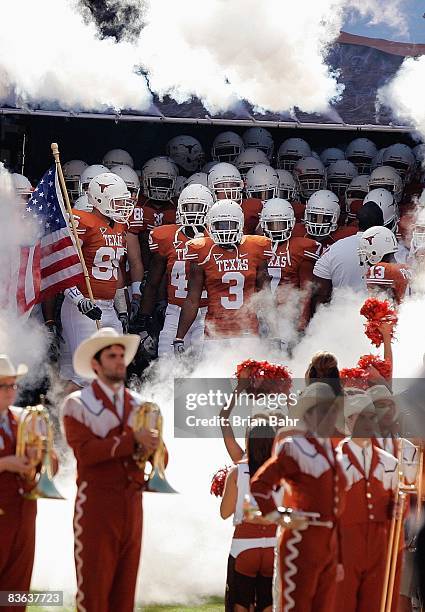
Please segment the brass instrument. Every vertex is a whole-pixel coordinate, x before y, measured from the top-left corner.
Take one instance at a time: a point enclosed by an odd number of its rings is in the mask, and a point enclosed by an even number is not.
[[[417,499],[416,508],[416,524],[418,529],[420,520],[422,493],[423,455],[423,448],[420,446],[416,446],[415,456],[418,455],[418,460],[411,464],[417,466],[417,470],[414,484],[407,483],[403,473],[405,441],[400,439],[398,455],[398,481],[395,496],[395,507],[396,509],[391,520],[387,549],[386,564],[380,609],[380,612],[390,612],[391,610],[394,592],[394,587],[401,532],[403,524],[404,513],[407,496],[410,494],[415,494]]]
[[[135,431],[143,429],[158,431],[159,441],[158,447],[150,456],[141,446],[136,452],[133,457],[140,470],[145,471],[146,463],[150,462],[152,469],[147,479],[146,492],[171,493],[177,493],[170,485],[166,479],[165,474],[165,463],[166,451],[163,439],[162,431],[163,427],[163,420],[159,406],[155,403],[151,402],[143,402],[138,408],[135,414],[132,426]]]
[[[27,457],[33,468],[31,473],[28,477],[29,482],[33,480],[37,477],[37,467],[41,462],[41,469],[35,487],[29,492],[23,495],[24,498],[34,500],[41,498],[56,499],[65,499],[57,490],[53,482],[53,477],[51,455],[53,448],[53,430],[47,410],[42,404],[35,406],[28,406],[23,412],[20,418],[18,426],[16,448],[16,455],[20,457]]]
[[[287,529],[304,529],[310,526],[318,526],[332,529],[335,524],[331,521],[320,521],[320,513],[295,510],[289,507],[283,507],[281,506],[276,509],[279,512],[280,516],[276,523],[281,525]],[[244,520],[249,521],[258,518],[264,518],[260,510],[256,507],[251,505],[249,500],[249,496],[246,496],[243,507]]]

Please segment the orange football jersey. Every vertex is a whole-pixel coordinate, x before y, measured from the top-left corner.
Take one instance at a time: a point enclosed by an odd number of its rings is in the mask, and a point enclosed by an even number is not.
[[[139,199],[135,206],[132,214],[129,220],[129,231],[134,234],[138,234],[145,231],[150,231],[156,227],[163,225],[172,224],[176,223],[176,205],[172,202],[168,201],[160,203],[157,207],[157,202],[149,199],[142,195]]]
[[[385,292],[399,304],[403,300],[411,278],[411,271],[406,265],[394,263],[382,262],[372,266],[368,270],[366,276],[366,283],[369,291],[373,293],[380,290]]]
[[[126,253],[126,241],[127,225],[114,223],[112,227],[103,219],[91,212],[74,210],[73,214],[77,229],[78,236],[82,245],[82,249],[90,280],[93,295],[95,299],[113,299],[117,288],[118,270],[122,259]],[[89,297],[84,279],[77,286],[84,296]]]
[[[149,247],[152,253],[156,252],[167,260],[166,275],[167,273],[167,303],[182,306],[187,295],[187,288],[190,263],[185,259],[187,252],[187,244],[190,239],[184,233],[180,225],[173,224],[160,226],[151,231],[149,237]],[[205,289],[201,299],[201,308],[207,305]]]
[[[283,300],[286,292],[285,287],[288,283],[297,288],[303,288],[308,282],[312,280],[314,263],[319,259],[322,252],[322,245],[314,240],[308,238],[292,237],[288,240],[279,244],[270,259],[268,269],[271,280],[271,289],[273,293],[277,291],[278,304]]]
[[[257,272],[262,263],[271,257],[271,243],[269,239],[263,236],[251,235],[245,235],[240,244],[236,249],[225,249],[215,244],[209,236],[193,240],[188,243],[188,251],[186,257],[190,262],[196,262],[205,272],[205,286],[208,296],[207,301],[206,334],[211,337],[236,337],[247,334],[258,334],[258,321],[255,313],[255,309],[249,302],[256,290],[256,282]]]
[[[260,199],[256,198],[248,198],[243,200],[241,205],[244,215],[244,234],[255,234],[255,231],[259,223],[259,216],[262,209],[263,203]]]

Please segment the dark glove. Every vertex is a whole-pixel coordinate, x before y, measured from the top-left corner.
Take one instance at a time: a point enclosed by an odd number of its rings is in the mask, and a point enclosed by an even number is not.
[[[49,361],[55,363],[59,362],[60,350],[60,341],[63,340],[60,335],[55,324],[53,323],[46,323],[46,327],[48,331],[48,341],[49,345],[48,350]]]
[[[120,313],[119,312],[118,317],[122,325],[124,335],[125,333],[126,335],[129,331],[129,318],[127,313]]]
[[[88,298],[82,298],[78,304],[78,308],[80,312],[92,320],[100,320],[102,316],[102,310],[92,301]]]
[[[173,342],[174,354],[178,357],[184,354],[185,353],[184,340],[179,339],[175,339]]]
[[[138,297],[137,298],[133,296],[130,303],[130,322],[132,323],[135,321],[139,311],[140,307],[140,296]]]
[[[155,358],[157,354],[157,340],[150,336],[146,330],[139,332],[141,348],[148,358],[151,359]]]
[[[156,304],[155,309],[157,316],[164,320],[165,316],[165,315],[168,304],[167,300],[162,300]]]
[[[130,319],[130,325],[132,333],[139,333],[143,331],[147,331],[150,335],[152,332],[152,318],[150,315],[142,314],[138,314],[134,321]]]

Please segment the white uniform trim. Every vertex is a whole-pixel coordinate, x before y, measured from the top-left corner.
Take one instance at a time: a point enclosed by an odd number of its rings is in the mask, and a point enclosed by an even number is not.
[[[87,497],[84,492],[88,485],[87,481],[83,481],[78,488],[75,505],[74,524],[75,556],[77,580],[77,590],[76,603],[78,612],[87,612],[86,608],[83,604],[84,597],[83,586],[83,577],[82,573],[83,565],[83,560],[81,556],[83,549],[83,545],[80,538],[83,531],[80,521],[84,513],[84,509],[83,506],[87,499]]]

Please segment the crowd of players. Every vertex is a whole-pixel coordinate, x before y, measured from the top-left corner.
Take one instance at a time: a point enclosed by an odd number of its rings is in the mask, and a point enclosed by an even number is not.
[[[410,289],[412,273],[417,272],[425,240],[425,214],[419,199],[423,189],[425,145],[411,147],[397,142],[380,150],[368,138],[355,138],[343,148],[325,148],[318,154],[301,138],[287,138],[276,150],[273,138],[265,128],[247,129],[241,137],[233,131],[220,132],[213,142],[208,162],[198,139],[184,135],[170,139],[163,154],[146,161],[138,173],[130,153],[118,148],[105,153],[102,163],[88,166],[83,160],[66,161],[63,170],[78,233],[90,278],[93,300],[84,282],[43,305],[44,321],[59,343],[61,377],[79,387],[85,384],[72,370],[72,355],[80,342],[96,330],[95,319],[102,325],[139,332],[141,343],[136,369],[141,370],[153,357],[198,350],[203,343],[263,336],[275,346],[287,351],[305,329],[319,304],[328,301],[334,288],[348,286],[358,291],[383,290],[398,303]],[[22,198],[30,198],[33,188],[25,176],[13,174],[16,188]]]

